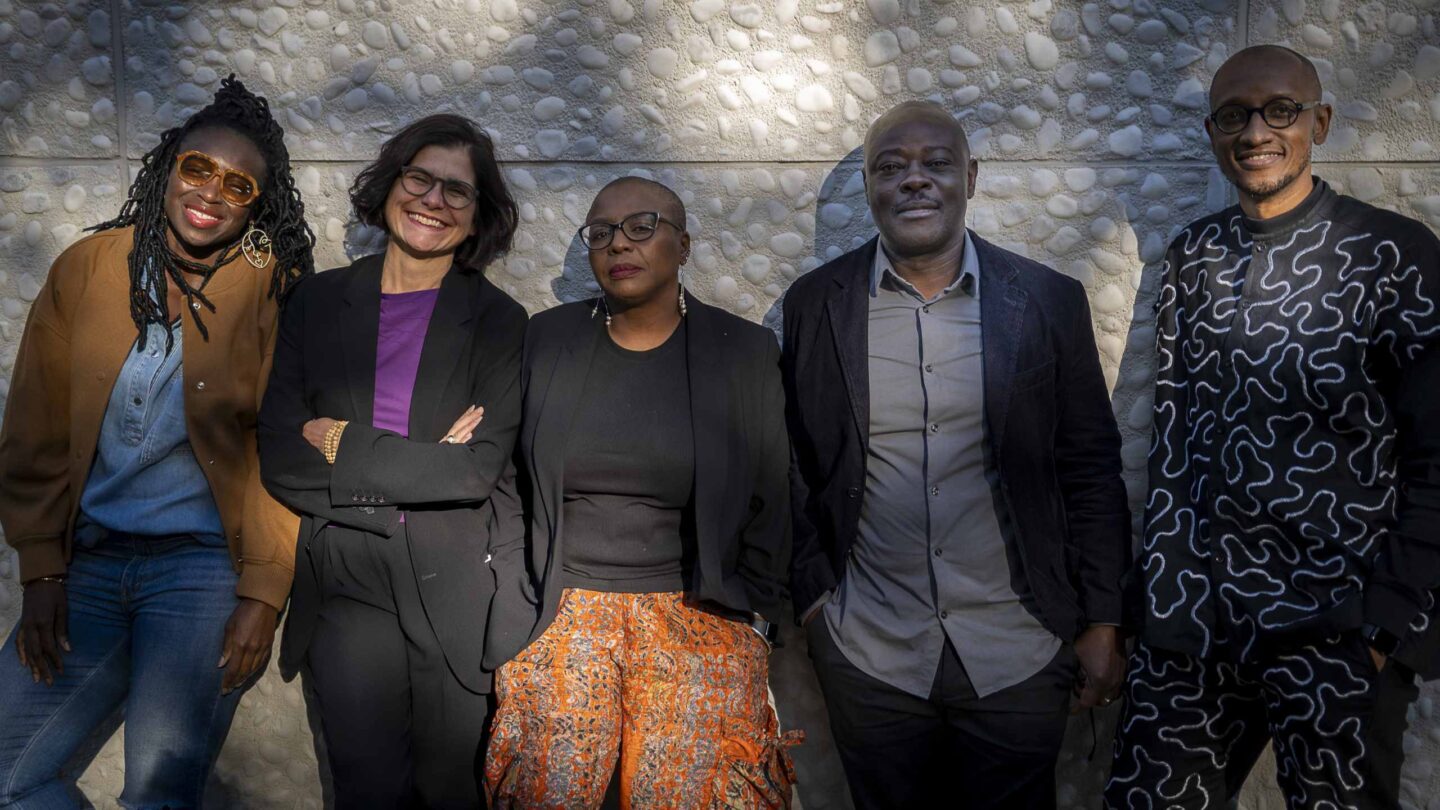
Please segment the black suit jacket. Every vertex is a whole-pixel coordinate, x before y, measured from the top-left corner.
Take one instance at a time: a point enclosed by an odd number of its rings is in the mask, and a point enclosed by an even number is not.
[[[1130,557],[1130,517],[1121,472],[1120,439],[1098,358],[1086,293],[1081,284],[1039,264],[971,236],[979,261],[986,442],[1000,474],[997,505],[1008,513],[1006,544],[1018,553],[1024,575],[1037,600],[1041,622],[1063,640],[1072,640],[1088,623],[1122,623],[1121,578]],[[791,584],[797,619],[840,581],[856,532],[865,485],[869,419],[868,342],[869,282],[878,239],[872,241],[797,279],[784,298],[784,351],[782,364],[793,453],[794,554]]]
[[[789,557],[789,496],[786,480],[789,455],[776,341],[770,330],[700,302],[687,294],[686,343],[695,461],[694,484],[696,551],[688,598],[740,615],[758,612],[775,622],[782,602]],[[523,425],[516,451],[517,476],[514,487],[507,484],[497,490],[495,505],[505,541],[496,542],[495,563],[500,586],[488,628],[486,666],[498,667],[539,635],[554,619],[559,606],[564,539],[562,521],[563,473],[570,426],[586,383],[600,333],[592,301],[567,304],[536,315],[528,326],[522,370]]]
[[[519,364],[527,315],[521,306],[478,273],[451,270],[443,279],[423,344],[409,415],[409,438],[372,427],[382,256],[377,255],[309,278],[296,289],[283,314],[270,380],[259,415],[258,439],[263,483],[274,497],[302,514],[295,581],[281,652],[281,672],[292,678],[307,650],[320,601],[308,544],[321,531],[361,531],[390,537],[398,525],[398,508],[404,508],[411,556],[425,613],[457,678],[472,691],[487,691],[491,677],[480,665],[485,620],[495,588],[489,565],[488,499],[513,450],[520,414]],[[333,468],[300,434],[304,422],[321,416],[348,421]],[[472,403],[485,408],[484,418],[466,446],[438,443],[457,417]]]

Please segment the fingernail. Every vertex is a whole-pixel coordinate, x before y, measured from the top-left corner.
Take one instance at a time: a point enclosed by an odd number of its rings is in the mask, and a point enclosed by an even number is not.
[[[62,639],[61,642],[62,647],[66,652],[70,652],[71,648],[70,644],[67,639]]]

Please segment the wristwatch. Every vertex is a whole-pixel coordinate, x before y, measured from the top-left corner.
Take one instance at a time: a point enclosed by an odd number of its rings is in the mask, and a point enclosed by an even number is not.
[[[1366,623],[1361,628],[1362,635],[1370,647],[1388,658],[1393,656],[1400,643],[1400,639],[1396,635],[1377,625]]]
[[[767,645],[773,648],[778,641],[779,637],[779,628],[777,624],[768,621],[757,613],[753,615],[750,627],[765,640]]]

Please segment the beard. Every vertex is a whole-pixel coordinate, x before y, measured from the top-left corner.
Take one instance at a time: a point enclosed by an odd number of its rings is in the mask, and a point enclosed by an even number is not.
[[[1237,187],[1247,195],[1257,201],[1267,200],[1288,188],[1311,170],[1311,149],[1308,143],[1297,167],[1276,179],[1264,180],[1256,178],[1247,178],[1243,172],[1239,172],[1232,179]]]
[[[1275,180],[1258,180],[1247,182],[1237,178],[1237,185],[1250,197],[1258,201],[1269,199],[1289,187],[1309,170],[1308,162],[1302,167]]]

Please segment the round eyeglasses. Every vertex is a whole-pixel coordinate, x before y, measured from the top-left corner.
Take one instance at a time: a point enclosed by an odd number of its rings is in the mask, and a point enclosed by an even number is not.
[[[478,194],[477,190],[469,184],[458,180],[437,177],[425,169],[412,166],[404,166],[401,171],[400,179],[402,188],[408,193],[418,197],[424,197],[438,184],[443,184],[442,195],[447,206],[452,209],[464,209],[476,201]]]
[[[655,233],[660,223],[668,224],[682,234],[685,230],[679,225],[661,216],[655,212],[638,212],[627,216],[618,223],[595,222],[586,224],[578,230],[578,235],[583,244],[591,251],[602,250],[611,244],[616,232],[622,232],[629,241],[638,243],[649,240]]]
[[[190,150],[178,155],[176,163],[176,172],[179,179],[187,185],[194,187],[204,186],[218,175],[221,179],[220,186],[220,196],[227,202],[238,207],[247,207],[261,195],[259,185],[252,176],[241,170],[221,167],[217,159],[198,150]]]
[[[1320,106],[1321,102],[1299,102],[1286,98],[1275,98],[1260,107],[1248,107],[1237,104],[1227,104],[1216,109],[1209,117],[1216,129],[1224,134],[1236,134],[1245,129],[1253,115],[1258,112],[1266,125],[1273,129],[1285,129],[1294,124],[1301,112]]]

